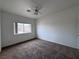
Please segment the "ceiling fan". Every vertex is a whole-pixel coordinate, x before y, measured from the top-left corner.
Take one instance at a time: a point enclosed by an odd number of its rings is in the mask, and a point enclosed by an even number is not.
[[[32,0],[32,4],[33,2],[35,3],[33,5],[35,6],[32,6],[32,7],[27,9],[26,11],[30,13],[33,13],[35,15],[39,15],[40,13],[40,9],[42,8],[40,4],[36,2],[33,1]]]
[[[33,15],[38,15],[40,12],[40,10],[36,7],[33,9],[27,9],[27,12],[33,12],[35,14]]]

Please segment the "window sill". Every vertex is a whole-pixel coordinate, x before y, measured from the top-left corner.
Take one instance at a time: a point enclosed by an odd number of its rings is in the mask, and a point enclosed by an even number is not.
[[[22,35],[29,34],[33,34],[31,33],[17,33],[13,35]]]

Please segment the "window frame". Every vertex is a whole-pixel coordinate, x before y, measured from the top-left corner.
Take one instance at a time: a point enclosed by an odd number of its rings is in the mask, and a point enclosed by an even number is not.
[[[30,24],[31,26],[31,30],[30,28],[31,32],[27,32],[30,33],[32,33],[32,28],[32,24],[30,23],[18,22],[14,22],[14,35],[24,34],[28,34],[25,32],[26,33],[22,32],[24,33],[18,33],[18,23],[26,24]],[[24,29],[23,28],[23,30],[24,30]]]

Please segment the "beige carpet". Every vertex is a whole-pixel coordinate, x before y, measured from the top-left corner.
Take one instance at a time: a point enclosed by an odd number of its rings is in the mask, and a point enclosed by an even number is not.
[[[6,48],[2,50],[2,53],[0,53],[0,59],[78,59],[77,55],[78,51],[77,49],[70,48],[65,46],[54,43],[49,42],[47,41],[36,39],[31,41],[30,41],[17,45],[9,47]]]

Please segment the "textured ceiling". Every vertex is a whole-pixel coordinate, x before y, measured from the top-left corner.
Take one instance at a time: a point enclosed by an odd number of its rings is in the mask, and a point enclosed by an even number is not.
[[[79,0],[0,0],[0,7],[2,10],[12,13],[26,17],[37,18],[44,16],[52,12],[53,13],[55,13],[62,10],[69,8],[69,7],[73,7],[79,5]],[[40,14],[37,16],[36,16],[31,13],[26,12],[27,9],[36,5],[36,2],[38,4],[39,3],[42,7],[40,11]],[[2,7],[3,8],[1,8],[1,7]]]

